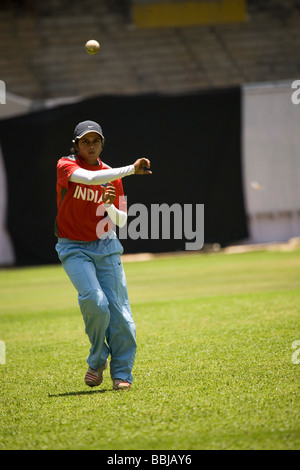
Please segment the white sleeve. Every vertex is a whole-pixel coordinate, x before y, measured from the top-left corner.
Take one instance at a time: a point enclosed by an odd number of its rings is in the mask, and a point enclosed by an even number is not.
[[[69,178],[69,181],[76,183],[91,185],[96,185],[103,184],[131,175],[135,173],[135,169],[133,164],[124,167],[107,169],[103,170],[92,171],[81,168],[76,169]]]
[[[109,205],[104,204],[104,205],[109,216],[112,222],[116,225],[122,228],[123,227],[124,227],[127,221],[127,213],[116,208],[113,204]]]

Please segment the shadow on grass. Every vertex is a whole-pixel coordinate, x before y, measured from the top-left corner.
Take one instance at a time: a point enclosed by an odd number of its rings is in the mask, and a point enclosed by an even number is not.
[[[103,389],[99,390],[89,390],[73,392],[68,392],[56,394],[52,394],[48,393],[48,397],[61,397],[76,396],[83,395],[100,394],[108,392],[112,392],[115,390],[113,389]]]

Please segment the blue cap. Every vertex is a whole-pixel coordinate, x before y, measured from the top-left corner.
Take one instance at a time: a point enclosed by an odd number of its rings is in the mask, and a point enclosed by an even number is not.
[[[104,138],[101,126],[97,123],[93,121],[88,120],[86,121],[81,122],[75,127],[74,134],[74,139],[78,139],[85,135],[86,134],[91,132],[95,132],[99,134],[102,138],[103,141],[105,139]]]

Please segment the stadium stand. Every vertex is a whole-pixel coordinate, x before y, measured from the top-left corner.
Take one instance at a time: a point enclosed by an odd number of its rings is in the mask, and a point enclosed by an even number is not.
[[[262,2],[258,0],[248,0],[246,21],[238,23],[201,25],[184,27],[137,29],[131,21],[129,2],[109,0],[87,1],[50,0],[43,2],[25,1],[3,2],[0,11],[0,77],[5,83],[9,92],[36,100],[56,97],[97,95],[102,94],[136,94],[153,92],[172,93],[184,93],[200,89],[224,87],[246,83],[288,79],[300,76],[300,0]],[[84,50],[84,43],[93,37],[101,43],[101,52],[96,56],[89,57]]]

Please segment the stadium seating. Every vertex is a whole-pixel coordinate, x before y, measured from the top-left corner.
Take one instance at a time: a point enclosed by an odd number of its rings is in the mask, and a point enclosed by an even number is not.
[[[271,2],[249,1],[247,22],[230,24],[204,25],[176,28],[135,29],[126,10],[120,7],[120,2],[102,0],[72,1],[49,0],[41,2],[24,2],[24,6],[9,7],[10,3],[0,10],[0,79],[5,81],[8,91],[35,100],[58,97],[111,94],[162,93],[187,93],[199,89],[224,87],[249,83],[300,78],[300,14],[298,1],[282,2]],[[83,49],[87,39],[97,39],[101,44],[101,52],[96,56],[88,56]]]

